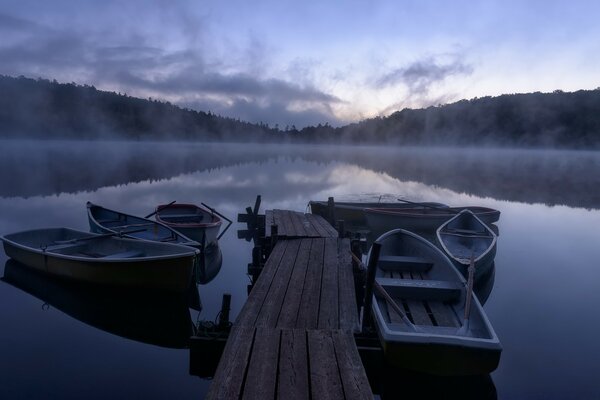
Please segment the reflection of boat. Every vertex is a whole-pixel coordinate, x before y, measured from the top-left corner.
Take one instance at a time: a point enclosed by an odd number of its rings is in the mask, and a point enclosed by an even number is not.
[[[188,307],[188,301],[183,293],[169,293],[144,290],[133,291],[122,289],[107,291],[105,287],[62,280],[33,270],[13,260],[6,263],[2,280],[34,296],[80,321],[113,334],[134,340],[164,347],[183,348],[188,346],[189,338],[193,333],[193,325]]]
[[[191,204],[164,204],[157,207],[155,216],[156,220],[179,232],[185,236],[200,243],[203,243],[207,245],[216,243],[222,221],[216,214],[201,207]]]
[[[497,367],[501,352],[501,345],[476,296],[471,296],[470,312],[465,312],[468,293],[464,279],[452,263],[437,247],[414,233],[399,229],[387,233],[380,237],[381,251],[377,267],[376,280],[390,299],[377,292],[373,300],[372,310],[386,359],[391,365],[418,371],[442,375],[468,375],[489,373]],[[403,315],[398,310],[404,310]]]
[[[489,269],[495,257],[497,237],[494,232],[475,215],[469,210],[464,210],[440,226],[436,232],[438,242],[444,251],[454,263],[461,273],[466,276],[471,257],[473,257],[475,268],[475,279],[489,271]]]
[[[438,227],[461,211],[467,209],[471,211],[486,224],[490,224],[498,221],[500,215],[500,211],[485,207],[470,206],[468,207],[452,207],[435,209],[429,208],[418,209],[410,208],[369,208],[365,209],[365,215],[369,226],[373,231],[381,233],[394,229],[400,228],[412,231],[435,231]]]
[[[2,237],[6,254],[20,262],[38,270],[65,278],[102,284],[119,285],[176,291],[185,291],[189,286],[195,261],[199,251],[187,246],[121,238],[108,235],[100,235],[64,228],[50,228],[31,230],[10,234]]]
[[[398,209],[414,208],[419,209],[429,207],[438,207],[442,208],[447,206],[441,203],[430,202],[405,204],[399,203],[359,202],[333,202],[335,220],[343,220],[347,223],[353,225],[366,226],[367,222],[364,211],[367,208],[389,209],[387,208]],[[319,215],[328,220],[330,219],[330,209],[328,201],[310,201],[309,205],[311,209],[311,213]]]
[[[222,253],[220,247],[217,245],[208,247],[200,256],[200,262],[197,268],[196,282],[200,284],[206,284],[213,280],[218,274],[221,268],[222,264]]]
[[[159,222],[144,218],[131,215],[108,209],[87,201],[88,218],[91,231],[97,233],[117,233],[127,231],[134,231],[131,233],[122,235],[135,239],[141,239],[151,241],[180,244],[200,248],[200,243],[194,241],[182,234]]]

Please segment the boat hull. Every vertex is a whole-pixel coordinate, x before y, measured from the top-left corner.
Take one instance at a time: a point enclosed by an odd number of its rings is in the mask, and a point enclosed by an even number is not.
[[[464,209],[470,209],[486,224],[491,224],[498,221],[500,215],[499,211],[483,207],[449,207],[447,211],[441,210],[423,209],[419,210],[407,209],[389,209],[371,208],[365,210],[365,215],[368,225],[372,231],[380,234],[395,229],[403,229],[415,232],[435,232],[436,229]]]
[[[151,243],[152,246],[167,246],[166,253],[173,249],[175,254],[165,254],[151,257],[136,256],[129,258],[120,258],[102,257],[96,258],[65,254],[58,254],[51,251],[33,248],[11,240],[11,234],[3,238],[5,252],[7,256],[31,268],[53,275],[72,280],[107,285],[123,286],[139,288],[181,292],[186,290],[189,286],[193,275],[193,270],[198,254],[195,250],[185,246]],[[116,241],[123,247],[123,253],[134,250],[140,254],[148,249],[144,242],[128,239],[104,238],[96,240],[101,241],[107,240]]]
[[[429,241],[409,231],[398,229],[380,236],[376,241],[382,245],[376,271],[376,281],[381,289],[374,292],[371,310],[387,363],[393,366],[436,375],[474,375],[490,373],[498,366],[502,347],[475,294],[469,292],[464,278],[444,253]],[[466,298],[471,295],[470,313],[465,312]],[[468,322],[462,320],[468,313]],[[399,313],[398,308],[403,310],[404,316]]]
[[[214,245],[217,243],[219,233],[222,223],[221,219],[216,215],[207,210],[192,204],[173,204],[171,205],[159,205],[156,209],[156,214],[155,219],[159,222],[175,230],[185,236],[199,243],[203,243],[207,246]]]
[[[442,208],[447,206],[441,203],[430,202],[422,203],[422,206],[412,204],[392,203],[381,203],[369,202],[365,203],[355,202],[335,202],[334,205],[335,220],[342,220],[349,225],[361,226],[363,227],[367,226],[367,221],[364,210],[367,208],[391,208],[395,209],[414,208],[425,208],[427,205]],[[328,201],[310,201],[309,204],[311,209],[311,213],[319,215],[328,220],[330,219]]]

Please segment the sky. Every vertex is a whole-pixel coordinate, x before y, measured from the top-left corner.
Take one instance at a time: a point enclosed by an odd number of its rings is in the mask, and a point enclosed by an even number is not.
[[[328,123],[335,126],[390,114],[401,109],[426,107],[485,96],[541,91],[592,89],[600,88],[600,2],[593,0],[532,0],[446,1],[418,0],[274,1],[101,0],[0,0],[0,74],[93,85],[97,88],[166,101],[182,106],[248,121],[299,127]]]

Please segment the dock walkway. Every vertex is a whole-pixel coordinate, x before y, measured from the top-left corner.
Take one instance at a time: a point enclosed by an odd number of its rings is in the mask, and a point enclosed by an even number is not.
[[[234,324],[207,396],[211,399],[372,399],[373,397],[353,336],[359,327],[349,240],[334,237],[334,229],[320,218],[311,218],[306,214],[276,210],[266,213],[266,225],[281,223],[285,227],[278,232],[278,240],[245,304]]]

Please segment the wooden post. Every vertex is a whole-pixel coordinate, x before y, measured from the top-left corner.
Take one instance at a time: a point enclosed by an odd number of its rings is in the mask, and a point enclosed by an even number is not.
[[[372,321],[371,310],[373,294],[373,288],[375,280],[375,276],[380,253],[381,245],[379,242],[374,242],[372,246],[369,258],[367,270],[367,274],[362,321],[362,331],[364,332],[366,328],[372,326]]]
[[[278,225],[276,224],[272,224],[271,227],[271,247],[270,251],[272,252],[277,242],[278,238]]]
[[[333,226],[335,226],[335,204],[334,197],[329,197],[328,200],[328,222]]]
[[[223,329],[224,328],[228,328],[230,323],[229,320],[229,316],[231,300],[231,294],[226,293],[224,294],[223,294],[221,310],[219,316],[219,327]]]
[[[355,294],[357,301],[358,313],[360,310],[363,305],[364,295],[365,272],[364,266],[358,263],[355,259],[362,260],[362,252],[360,240],[360,235],[358,235],[358,239],[356,238],[351,241],[351,251],[354,257],[352,257],[353,273],[354,280]]]
[[[340,238],[344,238],[345,236],[345,225],[344,220],[339,220],[337,221],[338,235]]]

